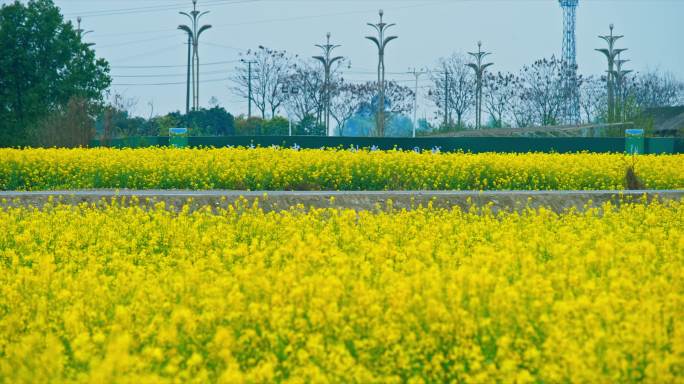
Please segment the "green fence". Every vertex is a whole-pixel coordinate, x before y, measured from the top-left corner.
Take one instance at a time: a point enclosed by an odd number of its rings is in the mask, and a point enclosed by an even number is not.
[[[346,137],[289,136],[228,136],[224,137],[188,137],[188,147],[216,147],[241,146],[268,147],[272,146],[310,148],[348,148],[352,147],[365,148],[373,147],[383,150],[395,149],[410,150],[416,149],[425,150],[432,150],[436,148],[443,152],[460,151],[476,153],[489,152],[523,153],[528,152],[549,152],[566,153],[586,151],[597,153],[618,153],[625,152],[625,138],[522,138],[518,137],[436,138],[382,138]],[[93,141],[92,146],[106,146],[118,148],[133,148],[151,146],[169,146],[169,137],[132,137],[124,139],[112,139],[107,142]],[[666,138],[646,138],[645,143],[645,153],[684,153],[684,139]]]

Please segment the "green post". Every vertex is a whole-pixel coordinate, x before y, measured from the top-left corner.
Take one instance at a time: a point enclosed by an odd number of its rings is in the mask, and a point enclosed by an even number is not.
[[[634,155],[635,154],[645,154],[645,138],[643,129],[626,129],[625,132],[625,149],[626,153]]]
[[[169,143],[171,147],[178,148],[186,148],[188,145],[188,128],[169,128]]]

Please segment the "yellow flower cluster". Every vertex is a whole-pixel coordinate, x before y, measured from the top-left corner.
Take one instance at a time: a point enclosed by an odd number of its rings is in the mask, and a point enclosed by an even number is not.
[[[43,190],[97,188],[158,189],[306,190],[572,190],[625,189],[625,169],[634,162],[637,175],[648,189],[684,189],[684,155],[641,156],[630,158],[617,154],[508,154],[420,153],[396,151],[305,150],[261,148],[188,149],[151,148],[122,150],[101,148],[97,149],[0,149],[0,190]]]
[[[253,207],[173,212],[160,205],[150,209],[112,204],[103,207],[51,205],[44,208],[0,208],[0,382],[26,383],[65,381],[86,383],[245,382],[341,382],[586,383],[633,382],[670,383],[684,381],[684,202],[627,205],[560,214],[543,209],[513,214],[422,208],[411,211],[356,211],[331,208],[307,211],[300,208],[270,214]],[[180,155],[182,164],[193,164],[193,156],[239,157],[245,151],[140,151],[142,161],[130,152],[102,151],[52,151],[55,157],[82,157],[107,164],[116,157],[118,164],[145,164],[146,156],[158,159]],[[434,158],[400,154],[363,154],[364,159],[395,157],[430,164]],[[302,155],[262,151],[254,156],[315,159],[313,152]],[[587,162],[612,158],[586,155]],[[453,158],[475,161],[479,158],[457,155]],[[525,156],[507,158],[524,163]]]

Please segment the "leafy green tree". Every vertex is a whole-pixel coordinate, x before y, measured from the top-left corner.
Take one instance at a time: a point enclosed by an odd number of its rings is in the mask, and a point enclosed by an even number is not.
[[[265,122],[264,127],[264,135],[287,136],[289,132],[289,123],[287,119],[281,116],[277,116]]]
[[[170,113],[166,115],[160,116],[155,117],[151,119],[150,124],[155,127],[156,127],[156,131],[150,132],[150,136],[168,136],[170,128],[178,127],[184,125],[181,123],[182,117],[177,111],[176,113]]]
[[[234,117],[222,107],[216,106],[209,109],[202,109],[190,112],[185,118],[186,126],[190,129],[190,133],[194,135],[215,136],[220,136],[235,135],[235,130]]]
[[[325,136],[326,132],[325,125],[324,125],[317,121],[316,116],[308,114],[297,124],[294,134],[302,136]]]
[[[79,33],[71,22],[65,22],[59,10],[51,0],[31,0],[25,3],[17,1],[0,7],[0,146],[32,145],[38,143],[44,123],[52,114],[64,115],[72,99],[87,103],[89,111],[88,116],[93,116],[92,109],[102,103],[105,90],[110,86],[109,65],[105,60],[96,58],[94,50],[82,41]]]
[[[241,136],[248,136],[261,135],[265,124],[265,120],[259,117],[244,118],[244,116],[240,116],[235,122],[235,129],[236,135]]]

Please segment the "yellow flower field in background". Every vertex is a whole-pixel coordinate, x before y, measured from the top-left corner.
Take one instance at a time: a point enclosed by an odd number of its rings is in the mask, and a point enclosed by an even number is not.
[[[99,188],[160,189],[300,190],[599,190],[626,189],[626,168],[632,165],[646,189],[684,189],[684,155],[640,156],[633,158],[618,154],[506,154],[422,153],[396,151],[304,150],[262,148],[258,149],[184,149],[154,148],[121,150],[100,148],[96,149],[0,149],[0,190],[42,190]]]
[[[220,382],[225,383],[306,382],[411,383],[434,382],[604,383],[619,382],[671,383],[684,381],[684,203],[626,205],[559,215],[544,209],[515,214],[421,208],[410,212],[358,212],[331,208],[306,212],[298,209],[273,214],[247,207],[174,213],[161,206],[148,210],[114,204],[104,207],[0,208],[0,382],[14,383],[61,382]],[[148,163],[181,156],[177,177],[211,158],[249,158],[244,151],[103,151],[44,151],[42,158],[80,159],[83,168],[129,164],[130,172],[154,169]],[[345,160],[395,158],[421,164],[441,163],[435,157],[406,154],[348,154]],[[514,168],[545,156],[453,156],[454,160],[503,162],[506,158]],[[319,153],[293,154],[263,150],[255,156],[305,162],[326,157]],[[581,164],[619,162],[611,156],[579,155]],[[643,158],[644,166],[669,159]]]

